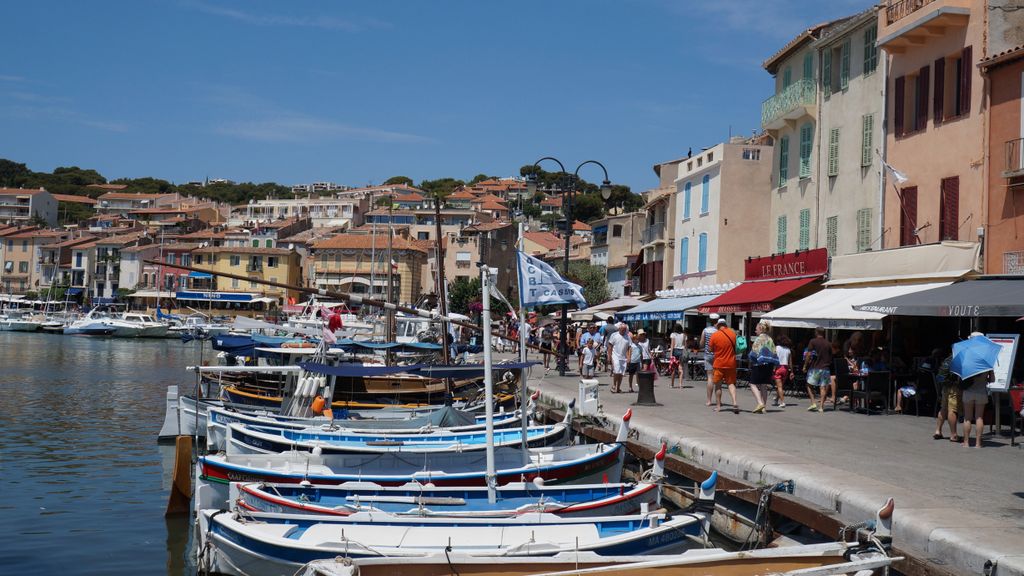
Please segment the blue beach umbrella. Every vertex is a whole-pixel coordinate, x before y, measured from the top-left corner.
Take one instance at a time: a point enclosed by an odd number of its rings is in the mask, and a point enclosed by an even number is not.
[[[953,345],[953,357],[950,366],[950,371],[956,374],[962,379],[966,380],[974,376],[994,369],[1001,347],[983,335],[977,335]]]

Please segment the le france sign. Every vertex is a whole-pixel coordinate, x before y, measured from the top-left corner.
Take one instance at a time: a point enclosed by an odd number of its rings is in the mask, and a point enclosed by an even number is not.
[[[828,271],[828,253],[826,248],[813,249],[815,250],[800,251],[772,256],[748,259],[745,263],[745,281],[770,280],[825,275]]]

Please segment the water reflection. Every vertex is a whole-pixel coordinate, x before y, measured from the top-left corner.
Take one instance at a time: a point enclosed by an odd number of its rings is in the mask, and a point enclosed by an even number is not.
[[[173,460],[173,447],[157,446],[156,437],[163,419],[164,399],[167,386],[191,381],[184,367],[199,360],[199,346],[171,340],[121,340],[0,332],[0,513],[0,551],[5,573],[136,574],[165,573],[176,576],[190,572],[185,553],[190,535],[188,519],[163,519]]]

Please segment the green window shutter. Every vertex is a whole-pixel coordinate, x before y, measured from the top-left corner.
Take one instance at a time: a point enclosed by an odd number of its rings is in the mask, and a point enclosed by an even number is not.
[[[867,114],[862,117],[862,150],[861,167],[871,166],[872,161],[873,131],[873,115]]]
[[[834,256],[837,249],[837,240],[838,216],[832,216],[827,218],[826,223],[826,247],[829,255]]]
[[[822,54],[822,77],[821,79],[824,96],[827,97],[831,94],[832,88],[831,84],[832,76],[832,52],[830,48],[824,48]]]
[[[803,66],[803,79],[813,79],[813,52],[808,52],[804,55]]]
[[[782,254],[786,252],[787,220],[786,216],[778,216],[777,223],[777,253]]]
[[[779,178],[778,186],[781,187],[785,186],[788,179],[789,149],[789,135],[781,137],[780,142]]]
[[[806,250],[809,248],[810,230],[810,209],[802,209],[799,214],[799,250]]]
[[[783,76],[783,81],[782,88],[785,89],[791,85],[792,81],[792,68],[788,66],[784,69]]]
[[[813,128],[811,124],[807,123],[802,126],[800,130],[799,168],[799,178],[810,178],[810,162],[813,145]]]
[[[857,238],[857,246],[858,252],[863,252],[869,250],[872,242],[871,235],[871,208],[864,208],[857,211],[857,223],[858,227]]]
[[[831,128],[829,138],[828,161],[828,176],[838,176],[838,171],[839,136],[840,132],[840,128]]]
[[[877,23],[868,28],[864,33],[864,74],[868,74],[874,71],[877,66],[878,51],[875,45],[877,38]]]
[[[851,41],[848,37],[843,43],[841,49],[840,85],[840,90],[846,90],[849,84],[851,53]]]

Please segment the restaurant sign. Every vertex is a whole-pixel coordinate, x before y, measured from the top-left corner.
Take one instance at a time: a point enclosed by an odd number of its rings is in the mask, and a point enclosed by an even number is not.
[[[828,271],[828,253],[826,248],[820,248],[806,251],[800,251],[767,257],[753,258],[748,258],[745,263],[745,281],[766,280],[825,275]]]

